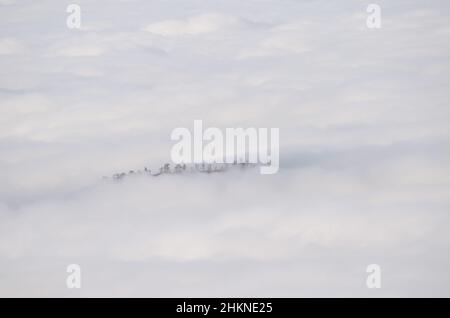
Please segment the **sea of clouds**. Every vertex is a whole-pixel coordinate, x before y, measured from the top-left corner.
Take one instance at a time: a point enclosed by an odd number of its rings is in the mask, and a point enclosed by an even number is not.
[[[176,0],[166,1],[122,0],[75,1],[82,8],[82,26],[79,30],[66,27],[68,1],[0,0],[0,296],[176,296],[180,297],[249,296],[279,297],[320,296],[450,296],[450,84],[450,3],[446,1],[376,1],[382,7],[382,28],[366,28],[368,1],[229,0],[225,1]],[[202,119],[206,127],[280,127],[280,173],[264,176],[251,169],[221,174],[193,174],[131,177],[119,183],[101,179],[105,175],[146,167],[155,168],[170,159],[172,129],[192,126],[195,119]],[[67,265],[80,264],[82,271],[82,289],[66,289]],[[366,288],[367,264],[380,264],[382,271],[382,289]]]

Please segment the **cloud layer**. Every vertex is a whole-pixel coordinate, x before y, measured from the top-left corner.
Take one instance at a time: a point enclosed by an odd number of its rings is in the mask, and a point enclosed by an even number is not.
[[[82,29],[67,29],[65,3],[46,1],[0,1],[0,296],[449,296],[449,208],[450,147],[449,102],[450,6],[444,1],[381,1],[383,28],[374,31],[366,28],[366,4],[359,1],[331,4],[326,1],[177,1],[78,1],[82,9]],[[280,127],[281,165],[279,174],[268,176],[252,171],[219,175],[195,175],[129,178],[119,184],[102,180],[101,176],[146,166],[156,167],[170,158],[170,132],[177,127],[191,128],[196,118],[214,127]],[[378,263],[383,271],[383,287],[379,290],[366,289],[366,265]],[[73,263],[81,264],[83,281],[81,290],[66,289],[66,266]]]

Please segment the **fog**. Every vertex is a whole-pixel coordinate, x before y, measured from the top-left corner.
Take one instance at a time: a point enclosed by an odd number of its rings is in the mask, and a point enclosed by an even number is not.
[[[450,141],[449,108],[450,4],[446,1],[376,1],[382,7],[382,28],[366,28],[368,2],[351,0],[334,3],[302,0],[158,1],[128,0],[77,1],[81,8],[82,28],[69,30],[66,25],[68,3],[54,0],[0,0],[0,296],[63,297],[135,296],[140,297],[246,297],[359,296],[365,297],[450,296],[449,256],[450,236]],[[280,129],[280,170],[274,175],[261,175],[258,169],[245,169],[213,174],[192,173],[129,177],[119,182],[101,177],[148,167],[153,169],[170,161],[171,133],[177,126],[191,129],[198,118],[207,127],[260,127]],[[366,266],[378,263],[382,270],[382,289],[366,288]],[[80,264],[82,271],[82,289],[67,289],[67,265]]]

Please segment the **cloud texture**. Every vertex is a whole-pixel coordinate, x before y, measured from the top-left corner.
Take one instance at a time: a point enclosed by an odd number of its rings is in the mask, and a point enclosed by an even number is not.
[[[450,296],[449,256],[450,234],[450,143],[449,107],[450,5],[445,1],[378,1],[382,9],[382,29],[366,29],[366,2],[348,0],[341,3],[284,0],[244,1],[77,1],[82,9],[82,29],[73,30],[66,28],[66,3],[54,0],[34,1],[0,1],[0,296],[289,296]],[[101,180],[102,176],[147,166],[156,167],[170,158],[170,132],[177,127],[192,128],[194,119],[201,119],[207,127],[280,127],[280,173],[264,176],[253,170],[219,175],[193,175],[129,178],[119,184]],[[381,265],[383,286],[379,291],[366,289],[366,266],[373,263]],[[66,266],[73,263],[82,265],[82,289],[66,289]]]

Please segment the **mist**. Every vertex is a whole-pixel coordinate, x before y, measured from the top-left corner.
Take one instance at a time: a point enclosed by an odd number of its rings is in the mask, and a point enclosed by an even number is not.
[[[366,27],[368,2],[351,0],[342,2],[277,0],[251,1],[166,1],[120,0],[76,1],[82,9],[82,28],[76,31],[66,27],[67,3],[54,0],[0,0],[0,296],[63,297],[350,297],[450,296],[449,256],[450,236],[450,141],[449,108],[450,4],[445,1],[376,1],[382,8],[382,28],[373,30]],[[239,169],[216,174],[188,173],[157,176],[136,175],[117,181],[102,177],[147,167],[154,170],[170,160],[172,131],[178,127],[192,127],[194,120],[202,120],[206,127],[228,128],[249,127],[280,128],[280,166],[276,174],[262,175],[258,169]],[[378,264],[382,267],[382,289],[366,288],[367,265]],[[79,264],[82,270],[82,289],[67,289],[67,265]]]

